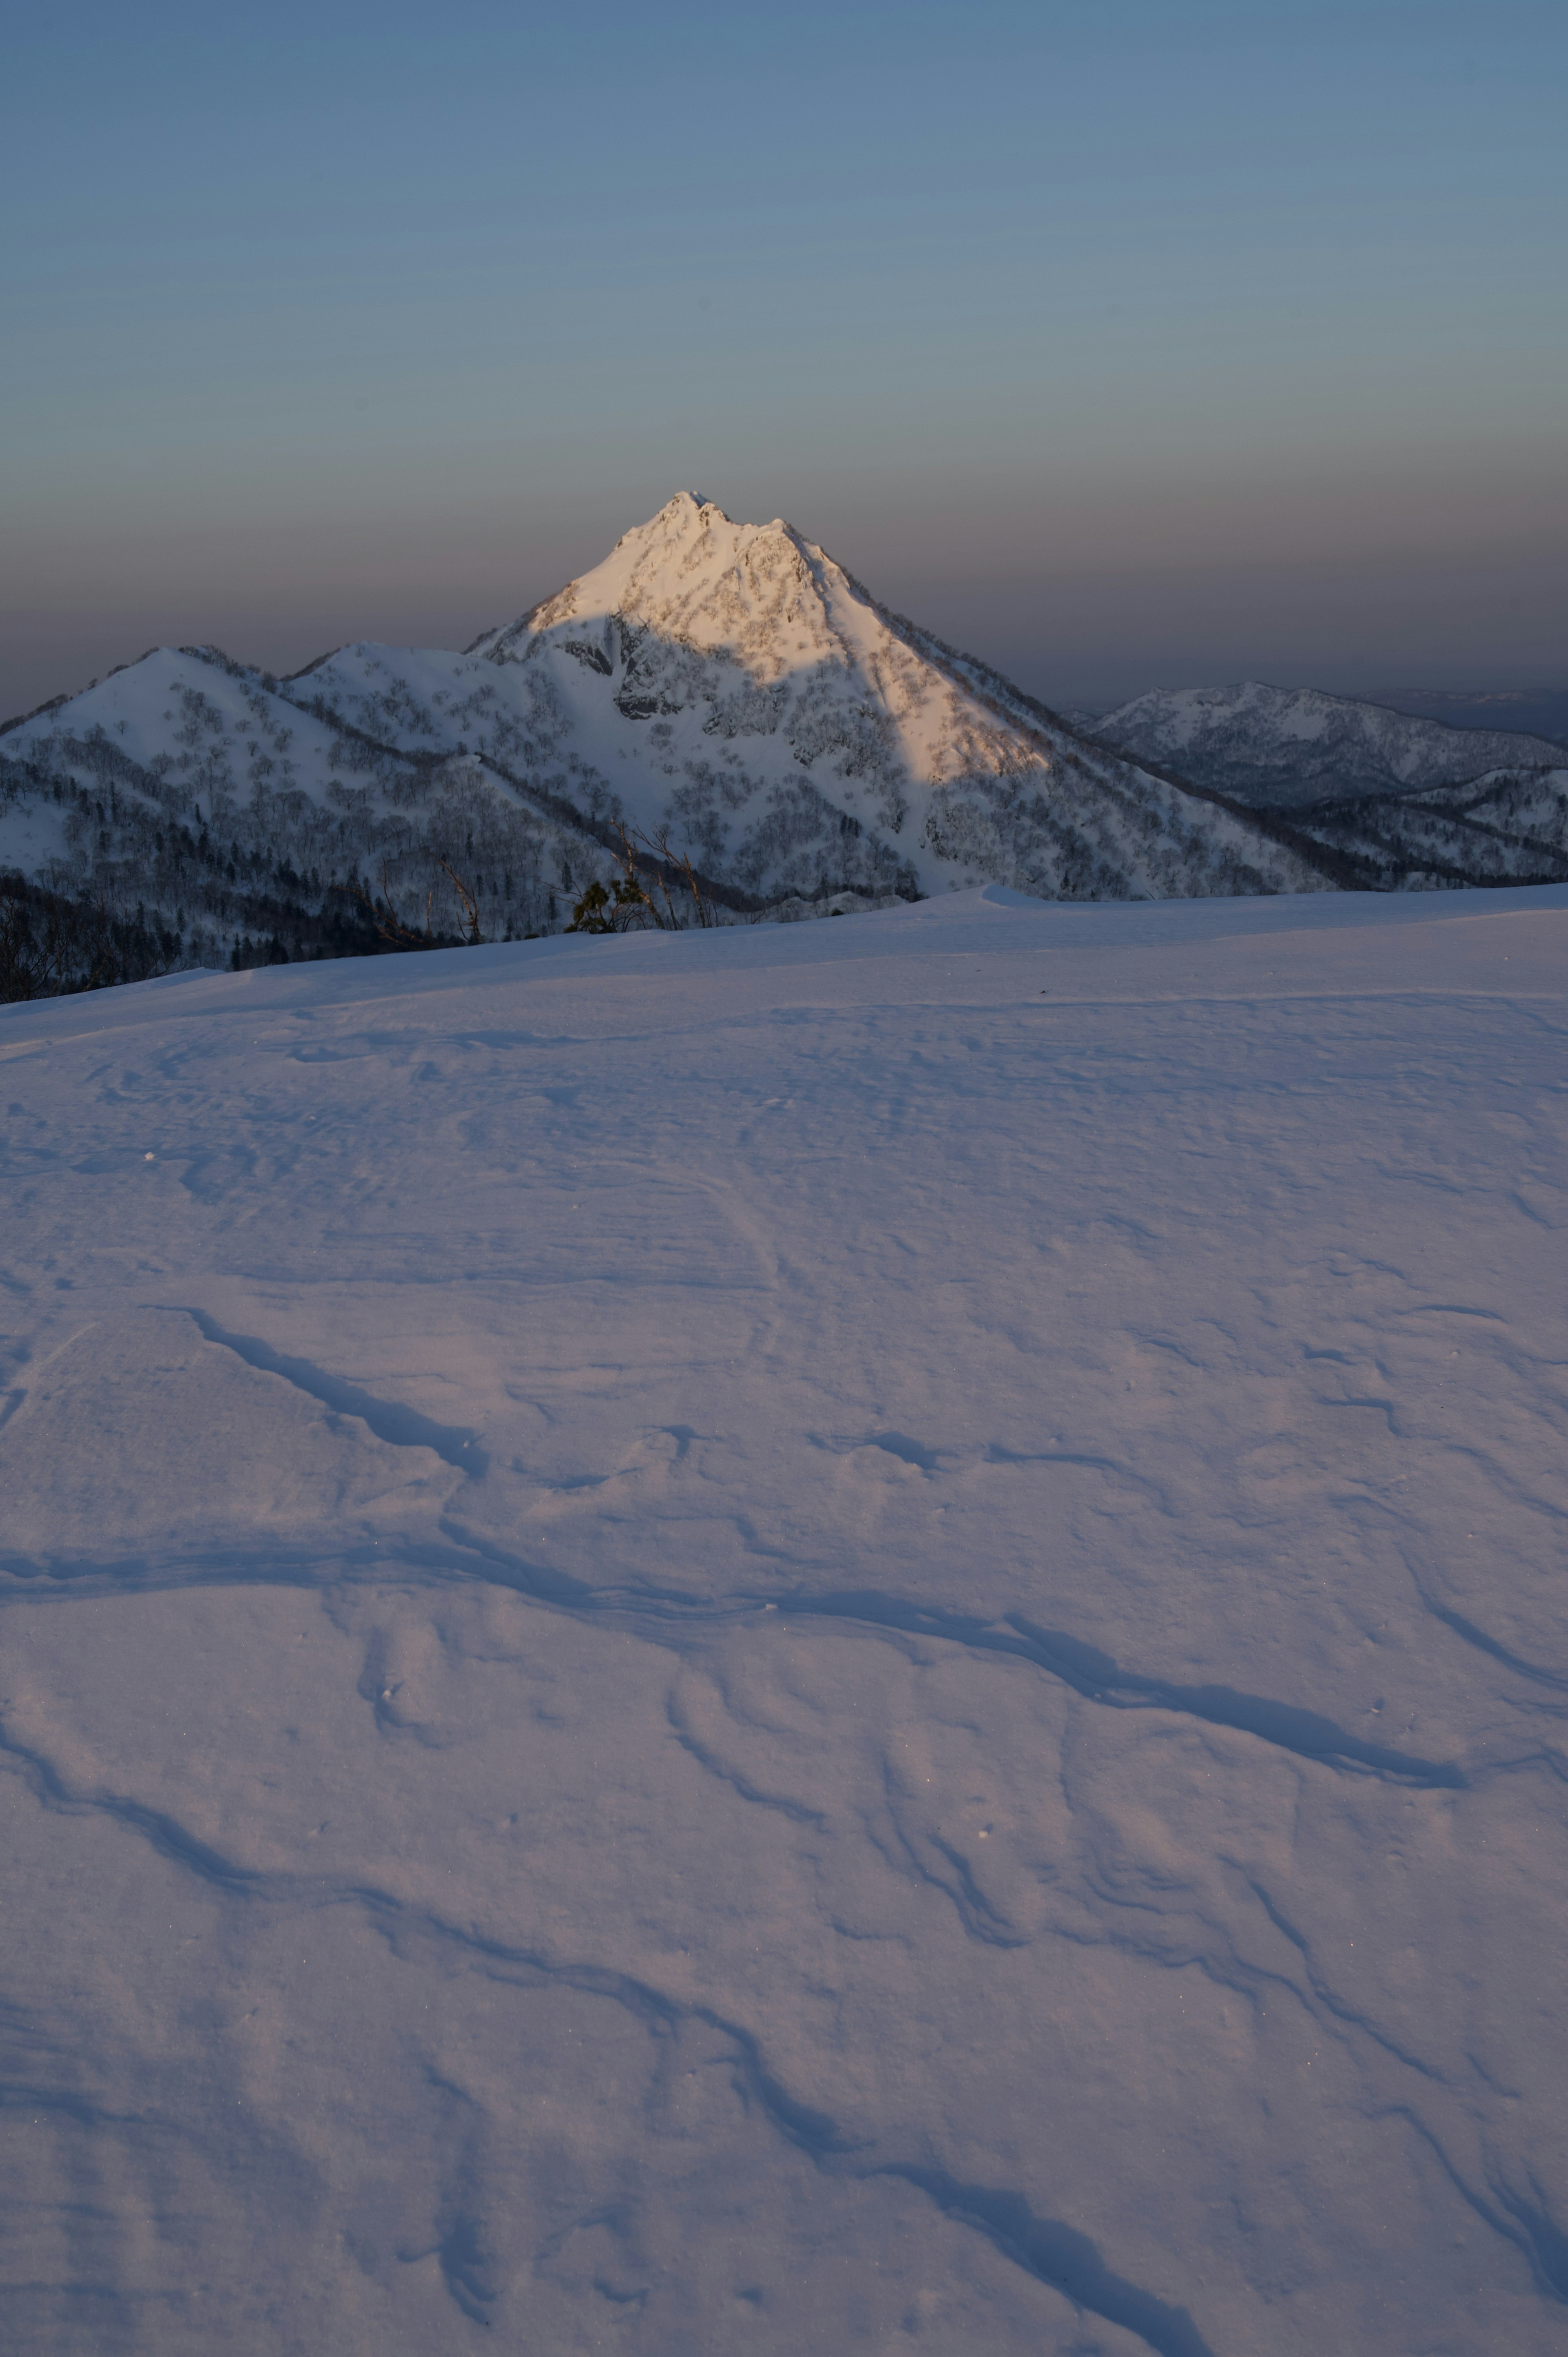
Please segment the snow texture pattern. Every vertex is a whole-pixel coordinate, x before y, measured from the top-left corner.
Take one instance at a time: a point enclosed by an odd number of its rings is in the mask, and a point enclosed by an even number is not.
[[[0,1246],[0,1807],[9,1904],[0,1911],[0,2347],[19,2352],[312,2352],[894,2351],[1122,2357],[1550,2357],[1568,2326],[1563,1939],[1568,1845],[1566,889],[1049,908],[995,886],[831,924],[525,944],[167,980],[0,1012],[5,1226]],[[673,679],[582,602],[478,657],[499,679],[573,665],[595,694],[674,699]],[[760,534],[757,575],[788,607],[816,560]],[[737,733],[776,709],[714,679]]]

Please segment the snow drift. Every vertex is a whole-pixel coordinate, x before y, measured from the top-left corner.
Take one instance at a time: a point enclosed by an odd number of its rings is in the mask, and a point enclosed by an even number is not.
[[[993,889],[829,924],[505,947],[166,981],[3,1013],[5,1357],[0,1367],[0,1803],[5,1850],[0,2298],[8,2346],[76,2352],[871,2350],[1303,2357],[1557,2351],[1568,2297],[1562,1894],[1568,1886],[1568,1619],[1563,1590],[1564,890],[1048,909]]]

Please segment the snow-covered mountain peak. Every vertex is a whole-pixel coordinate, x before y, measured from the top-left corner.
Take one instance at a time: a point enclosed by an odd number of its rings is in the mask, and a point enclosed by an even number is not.
[[[736,522],[717,504],[681,491],[648,522],[622,535],[607,559],[512,623],[480,639],[469,651],[500,662],[527,660],[535,640],[571,625],[605,625],[618,619],[701,652],[729,656],[757,684],[772,682],[806,662],[845,659],[829,608],[834,599],[865,599],[840,566],[780,517],[762,524]],[[614,634],[601,630],[594,640],[613,662],[618,652]]]
[[[1088,741],[994,672],[880,605],[843,566],[783,519],[738,522],[714,501],[682,491],[560,592],[460,653],[352,642],[281,683],[206,647],[167,651],[5,732],[0,852],[54,888],[113,890],[131,903],[166,909],[171,930],[191,938],[194,908],[241,935],[219,950],[241,956],[273,888],[354,895],[366,872],[411,895],[457,866],[468,880],[487,933],[553,930],[622,849],[622,829],[691,859],[731,912],[796,911],[848,893],[875,903],[996,882],[1055,899],[1136,899],[1324,888],[1338,873],[1321,846],[1144,769],[1118,749]]]
[[[1324,875],[1276,837],[1262,842],[1240,822],[1086,745],[1003,678],[882,607],[844,567],[784,520],[738,522],[715,503],[683,491],[621,539],[600,564],[467,651],[521,710],[533,764],[553,767],[580,803],[585,788],[602,812],[687,847],[707,873],[760,899],[847,888],[908,895],[993,880],[1069,896],[1223,889],[1222,877],[1247,872],[1254,888],[1304,888]],[[323,697],[360,693],[339,660],[319,675]]]

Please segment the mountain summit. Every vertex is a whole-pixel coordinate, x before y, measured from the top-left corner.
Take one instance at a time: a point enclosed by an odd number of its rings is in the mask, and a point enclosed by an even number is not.
[[[998,880],[1053,898],[1122,898],[1310,888],[1326,880],[1309,847],[1281,845],[1247,818],[1144,773],[1120,753],[1091,745],[998,674],[880,605],[842,565],[784,522],[736,524],[714,503],[681,492],[594,568],[512,623],[476,640],[464,660],[492,667],[494,715],[469,740],[597,821],[621,816],[686,848],[719,883],[761,903],[844,889],[908,897]],[[310,685],[320,705],[375,734],[385,731],[384,650],[348,649],[316,669]]]

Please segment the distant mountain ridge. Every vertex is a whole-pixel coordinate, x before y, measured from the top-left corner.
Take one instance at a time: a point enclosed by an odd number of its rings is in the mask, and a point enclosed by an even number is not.
[[[1466,730],[1493,730],[1543,737],[1568,751],[1568,689],[1441,690],[1398,687],[1375,687],[1363,691],[1359,700],[1416,716],[1434,719]]]
[[[690,856],[731,915],[802,913],[850,897],[861,907],[995,881],[1056,899],[1160,898],[1331,888],[1349,873],[1330,848],[1082,737],[993,671],[881,606],[850,574],[785,522],[745,525],[685,492],[620,540],[604,563],[461,653],[351,644],[281,681],[204,647],[161,651],[0,732],[0,862],[42,886],[140,907],[207,963],[364,946],[354,884],[379,877],[418,906],[444,859],[465,876],[489,938],[559,929],[585,884],[607,874],[622,823]]]
[[[1245,681],[1224,688],[1151,691],[1088,723],[1088,734],[1137,759],[1153,762],[1258,810],[1297,811],[1324,800],[1418,791],[1459,783],[1501,769],[1563,766],[1564,747],[1520,731],[1466,727],[1314,689],[1292,689]]]

